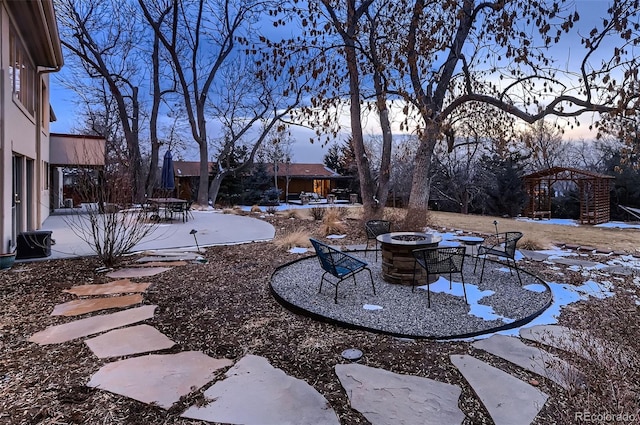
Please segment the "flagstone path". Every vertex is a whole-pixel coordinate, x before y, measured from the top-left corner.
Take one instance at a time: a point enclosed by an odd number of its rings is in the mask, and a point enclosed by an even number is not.
[[[603,341],[598,340],[584,332],[576,331],[562,326],[552,325],[544,325],[521,329],[519,333],[521,338],[536,342],[565,351],[573,352],[589,360],[592,356],[589,347],[595,347],[599,351],[603,350],[605,345]],[[588,341],[589,346],[585,345]]]
[[[404,424],[408,425],[415,424],[461,424],[465,416],[458,406],[458,400],[461,394],[460,386],[435,381],[431,379],[415,376],[398,374],[385,370],[357,364],[337,364],[334,369],[349,398],[351,406],[360,412],[373,424],[387,425]]]
[[[532,372],[552,380],[567,390],[578,385],[582,374],[566,362],[554,355],[540,348],[529,346],[524,343],[518,338],[496,334],[487,339],[477,341],[472,344],[473,347],[481,349],[500,357]]]
[[[147,277],[156,275],[171,269],[171,267],[156,267],[142,268],[132,267],[118,270],[108,273],[107,276],[113,278],[130,278]]]
[[[79,296],[104,295],[125,293],[146,292],[147,289],[152,283],[136,283],[132,282],[127,278],[103,284],[90,284],[74,286],[67,290],[63,290],[63,292],[70,293]]]
[[[114,330],[93,338],[84,341],[90,349],[97,357],[102,358],[117,357],[163,350],[173,347],[175,343],[165,335],[150,325],[143,324],[135,326]]]
[[[142,302],[143,298],[141,294],[131,294],[133,295],[128,295],[104,298],[97,298],[73,300],[66,303],[60,304],[55,307],[51,315],[74,316],[80,315],[96,311],[109,309],[127,307],[135,304],[139,304]]]
[[[338,417],[324,397],[305,381],[290,376],[281,370],[273,367],[265,358],[253,355],[246,355],[225,373],[225,379],[217,382],[203,393],[205,398],[213,401],[203,406],[192,406],[183,413],[182,417],[215,422],[252,425],[285,424],[299,425],[332,424],[339,425]]]
[[[507,373],[469,355],[451,355],[450,359],[474,390],[489,413],[496,425],[528,424],[533,421],[548,399],[548,395],[527,383]]]
[[[232,361],[227,359],[214,359],[201,352],[188,351],[175,354],[160,355],[156,354],[130,358],[106,364],[90,378],[88,386],[102,389],[114,393],[126,396],[145,403],[154,403],[163,408],[168,409],[182,397],[200,388],[214,379],[218,370],[232,365]]]
[[[139,307],[110,314],[93,316],[88,318],[82,319],[67,323],[49,327],[33,335],[28,341],[37,343],[41,345],[62,343],[83,337],[117,328],[143,321],[152,318],[157,305],[146,305]]]
[[[181,416],[212,422],[265,425],[274,424],[339,424],[338,417],[324,396],[307,383],[275,368],[263,357],[247,355],[236,361],[212,358],[201,352],[185,351],[169,354],[151,354],[176,346],[173,341],[150,325],[138,323],[153,317],[156,305],[144,305],[108,314],[102,314],[50,327],[33,335],[29,340],[41,345],[62,343],[100,333],[84,342],[99,359],[138,355],[105,364],[91,377],[87,385],[169,409],[182,397],[200,389],[216,379],[215,383],[204,392],[205,402],[187,408]],[[423,423],[428,424],[461,423],[465,416],[458,406],[461,387],[421,377],[400,374],[355,363],[335,365],[336,376],[349,398],[351,407],[359,411],[374,425]],[[530,424],[542,409],[549,396],[530,384],[470,355],[451,355],[450,359],[483,404],[496,424]],[[63,291],[83,298],[55,306],[53,315],[78,315],[107,309],[128,307],[143,302],[143,294],[151,284],[130,282],[130,278],[149,276],[166,271],[187,261],[200,261],[199,254],[154,252],[137,261],[142,266],[113,271],[108,276],[122,279],[103,284],[78,285]],[[472,343],[472,345],[568,388],[579,382],[581,374],[573,367],[545,350],[525,344],[520,338],[499,335]],[[522,339],[584,355],[585,350],[576,340],[589,340],[589,336],[558,326],[537,326],[519,331]],[[544,261],[547,257],[530,255],[537,261]],[[229,368],[223,376],[218,376],[225,368]]]

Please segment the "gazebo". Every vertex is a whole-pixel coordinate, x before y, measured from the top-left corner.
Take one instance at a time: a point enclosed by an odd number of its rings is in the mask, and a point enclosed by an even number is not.
[[[551,186],[558,181],[573,181],[577,186],[579,191],[580,207],[580,224],[598,224],[608,222],[610,218],[610,189],[611,181],[615,177],[588,171],[562,167],[554,167],[524,176],[524,186],[529,198],[523,215],[532,218],[551,218]]]

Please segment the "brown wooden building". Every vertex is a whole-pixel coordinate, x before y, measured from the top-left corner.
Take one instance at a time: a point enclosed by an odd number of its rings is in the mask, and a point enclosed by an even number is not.
[[[191,200],[195,199],[195,195],[199,184],[200,168],[200,161],[185,161],[175,160],[173,163],[175,183],[175,196],[181,199]],[[214,162],[209,162],[208,166],[209,172],[209,176],[212,176],[215,164]]]
[[[611,182],[615,177],[588,171],[562,167],[552,167],[552,168],[524,176],[524,186],[529,198],[523,215],[532,218],[551,218],[551,197],[553,184],[559,181],[570,181],[575,183],[579,189],[580,209],[580,223],[585,224],[598,224],[608,222],[610,218],[610,196]]]
[[[301,192],[314,193],[325,199],[328,194],[344,192],[344,199],[348,199],[349,194],[347,188],[352,178],[351,176],[342,176],[322,164],[289,163],[291,164],[277,164],[277,186],[282,191],[281,200],[284,201],[287,193],[290,199],[296,199]],[[175,196],[182,199],[193,199],[199,180],[199,161],[184,161],[174,160]],[[268,175],[274,178],[274,164],[268,164],[266,170]],[[215,168],[215,162],[209,162],[209,175],[212,176]],[[245,175],[251,175],[249,170]]]
[[[278,187],[282,192],[282,200],[288,193],[290,199],[303,192],[308,193],[315,193],[323,198],[332,193],[338,192],[342,189],[346,189],[352,178],[351,176],[343,176],[327,167],[322,164],[298,163],[291,163],[289,164],[278,164],[277,169],[277,183]],[[274,176],[274,167],[271,163],[267,168],[267,171],[270,176]]]

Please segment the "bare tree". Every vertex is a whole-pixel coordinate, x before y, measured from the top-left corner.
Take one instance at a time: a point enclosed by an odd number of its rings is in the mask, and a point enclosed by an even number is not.
[[[298,6],[297,16],[303,28],[302,35],[291,43],[294,49],[299,48],[309,53],[310,59],[305,67],[306,71],[315,81],[317,85],[309,104],[301,110],[301,114],[309,125],[315,129],[318,137],[335,137],[342,129],[340,122],[343,109],[348,107],[351,143],[357,164],[360,192],[366,216],[381,217],[388,194],[390,171],[392,133],[387,100],[386,83],[382,73],[388,64],[377,55],[381,45],[385,42],[381,27],[375,0],[349,0],[341,1],[323,0],[319,2],[308,1],[306,10]],[[363,117],[370,112],[375,112],[381,129],[383,144],[378,164],[373,164],[366,153],[363,129]],[[374,169],[380,170],[376,177]]]
[[[268,138],[284,134],[287,128],[285,119],[300,100],[304,89],[288,71],[283,74],[278,73],[283,67],[272,68],[272,72],[265,72],[248,60],[237,60],[233,63],[226,65],[220,73],[218,88],[211,93],[218,100],[210,105],[208,111],[220,123],[223,136],[215,140],[217,168],[209,187],[208,198],[215,201],[222,181],[226,176],[248,171],[253,164],[258,152]]]
[[[122,168],[114,168],[106,167],[106,169],[94,168],[78,168],[71,171],[74,182],[74,189],[82,201],[84,208],[65,217],[65,221],[71,230],[75,234],[89,246],[107,268],[115,265],[140,242],[156,230],[157,224],[148,220],[147,213],[143,208],[135,207],[131,202],[131,189],[128,175],[122,172]],[[97,154],[85,146],[85,150],[79,157],[91,157]]]
[[[134,186],[133,199],[140,201],[144,198],[144,183],[143,169],[139,138],[141,108],[139,94],[139,84],[144,75],[140,69],[141,60],[139,53],[139,41],[144,30],[135,20],[136,14],[127,3],[107,1],[99,2],[88,2],[77,0],[59,0],[57,6],[62,45],[71,52],[79,60],[77,66],[81,67],[91,79],[100,79],[106,83],[115,103],[127,148],[126,154],[130,180]],[[82,85],[76,90],[86,90],[87,85]]]
[[[529,164],[530,172],[538,171],[558,166],[566,165],[568,159],[567,150],[568,145],[562,139],[562,132],[557,128],[544,120],[540,120],[527,128],[526,130],[520,133],[520,139],[524,147],[529,153]]]
[[[420,119],[416,128],[421,141],[416,157],[409,208],[426,208],[429,197],[429,181],[435,145],[448,130],[447,118],[466,103],[477,102],[490,105],[528,123],[533,123],[549,115],[568,119],[589,112],[611,111],[631,114],[637,105],[637,60],[632,49],[638,42],[638,4],[634,1],[618,0],[613,2],[600,24],[585,35],[577,34],[584,48],[577,69],[563,71],[564,62],[553,58],[550,47],[559,44],[565,33],[576,33],[579,12],[559,1],[491,1],[429,2],[425,0],[415,0],[409,8],[403,3],[387,3],[395,19],[385,22],[389,38],[388,47],[394,51],[393,73],[388,76],[390,91],[402,97],[409,107],[407,116],[409,120]]]
[[[293,141],[289,132],[283,129],[271,136],[261,148],[258,157],[261,162],[273,164],[274,178],[274,187],[278,188],[278,177],[282,176],[285,181],[284,199],[288,200],[288,188],[290,180],[290,167],[293,155],[292,152],[292,145]]]
[[[229,0],[204,1],[168,0],[139,0],[140,7],[167,54],[176,76],[183,109],[189,122],[192,137],[199,149],[200,165],[199,188],[197,198],[198,203],[206,204],[210,198],[214,202],[222,179],[227,175],[240,170],[225,168],[225,161],[233,156],[235,148],[241,143],[249,143],[246,136],[259,124],[268,131],[287,114],[291,98],[286,93],[294,92],[292,103],[296,102],[295,89],[291,91],[291,84],[280,86],[280,92],[286,94],[281,99],[287,98],[286,106],[282,106],[268,81],[273,76],[263,70],[237,65],[242,64],[249,65],[242,55],[255,56],[261,55],[256,43],[267,39],[257,37],[258,31],[256,24],[266,11],[277,8],[277,3],[264,0],[241,1]],[[218,168],[209,187],[209,141],[207,117],[216,117],[222,124],[221,137],[217,137],[217,158]],[[243,91],[229,84],[227,71],[233,67],[237,79],[259,82],[258,91],[244,97],[235,97],[231,94]],[[246,159],[247,166],[253,161],[255,150],[267,134],[259,134],[253,138],[254,149],[249,149],[249,155]],[[219,112],[251,112],[247,115],[230,117]],[[213,95],[223,93],[228,89],[228,93],[221,97]],[[264,67],[272,71],[277,68],[270,68],[265,62]]]

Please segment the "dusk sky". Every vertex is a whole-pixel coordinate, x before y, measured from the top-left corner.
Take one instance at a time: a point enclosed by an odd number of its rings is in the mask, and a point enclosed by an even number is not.
[[[58,121],[51,123],[51,131],[57,133],[67,133],[72,132],[74,128],[79,126],[79,119],[74,102],[78,95],[71,90],[63,88],[60,80],[65,78],[65,69],[51,77],[51,103]],[[293,148],[293,162],[322,162],[324,155],[327,151],[327,146],[323,146],[318,142],[311,144],[308,140],[314,135],[311,130],[293,127],[291,131],[292,137],[295,141]],[[609,2],[601,0],[577,0],[576,4],[581,18],[578,24],[578,32],[584,34],[590,30],[603,14]],[[581,56],[581,45],[575,38],[565,40],[562,45],[555,49],[558,53],[558,60],[564,62],[565,66],[570,67],[576,66],[574,62]],[[583,139],[591,139],[595,137],[595,132],[588,129],[591,119],[588,115],[581,118],[582,125],[572,130],[567,128],[565,132],[565,138],[574,140]],[[177,152],[177,156],[187,160],[198,160],[197,150],[194,142],[194,149],[186,152]],[[368,128],[365,128],[365,136],[377,131],[376,120],[370,116]],[[345,140],[346,135],[338,140]],[[348,117],[345,117],[345,122],[348,123]]]

